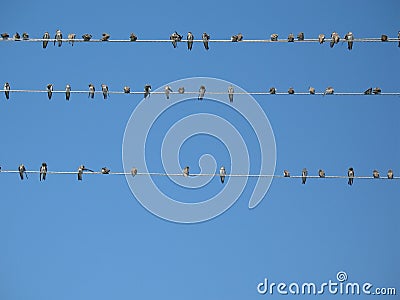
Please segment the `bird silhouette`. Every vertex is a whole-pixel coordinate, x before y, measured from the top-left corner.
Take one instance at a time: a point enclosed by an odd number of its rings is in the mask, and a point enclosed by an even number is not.
[[[194,35],[190,32],[188,32],[187,37],[187,44],[188,50],[192,50],[193,43],[194,37]]]
[[[202,39],[204,46],[206,50],[209,50],[209,46],[208,44],[210,39],[210,35],[208,35],[205,31],[202,35]]]
[[[355,173],[354,174],[354,170],[351,166],[348,170],[348,185],[352,186],[351,185],[353,184]]]
[[[43,43],[42,41],[43,45],[44,50],[47,46],[49,41],[48,40],[50,39],[50,35],[49,32],[45,32],[43,36]]]
[[[71,92],[71,86],[68,84],[67,83],[65,91],[66,95],[66,100],[69,101]]]
[[[4,85],[4,90],[6,99],[9,100],[10,86],[8,82],[7,81]]]
[[[190,176],[189,175],[189,166],[187,166],[183,169],[182,173],[183,171],[183,176],[186,177]]]
[[[40,172],[39,170],[40,176],[40,181],[45,180],[46,180],[47,170],[47,164],[44,162],[43,162],[40,168]]]
[[[221,183],[224,183],[225,178],[226,174],[226,172],[224,166],[221,166],[220,171],[220,177]]]
[[[203,85],[202,85],[199,90],[198,100],[203,100],[206,90],[205,86]]]
[[[232,104],[233,101],[234,95],[234,90],[233,86],[229,86],[228,89],[228,94],[229,100]]]
[[[52,97],[53,88],[53,85],[52,84],[48,84],[46,88],[47,88],[48,98],[50,101]]]
[[[307,169],[305,168],[303,168],[302,173],[302,184],[305,184],[307,179],[308,173]]]

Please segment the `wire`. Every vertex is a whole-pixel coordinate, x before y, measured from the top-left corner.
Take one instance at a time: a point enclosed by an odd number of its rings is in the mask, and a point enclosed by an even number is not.
[[[271,174],[227,174],[224,176],[228,177],[265,178],[280,178],[295,179],[302,178],[302,175],[295,175],[288,177],[283,176],[285,175]],[[183,173],[168,173],[146,172],[137,172],[134,176],[156,176],[179,177],[184,176]],[[326,175],[325,177],[321,177],[312,175],[306,175],[307,179],[348,179],[348,176],[336,175]],[[104,174],[100,171],[89,172],[85,171],[81,174],[96,175],[128,175],[132,176],[131,172],[109,172],[108,174]],[[47,175],[77,175],[79,171],[47,171]],[[386,177],[375,178],[372,176],[355,176],[351,178],[358,179],[374,179],[393,180]],[[208,177],[219,177],[221,174],[208,173],[210,174],[190,174],[189,177],[203,176]],[[19,173],[19,171],[15,170],[1,170],[0,173]],[[40,171],[28,170],[24,173],[33,174],[40,174]],[[400,177],[393,177],[393,179],[400,179]]]

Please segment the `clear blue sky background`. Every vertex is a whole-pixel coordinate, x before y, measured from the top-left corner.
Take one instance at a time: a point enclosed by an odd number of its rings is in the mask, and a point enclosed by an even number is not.
[[[200,224],[185,225],[168,222],[152,215],[136,201],[123,177],[87,176],[79,183],[74,176],[49,176],[44,184],[34,176],[21,182],[16,174],[0,174],[0,300],[92,299],[257,299],[256,285],[266,277],[275,282],[327,281],[343,270],[347,272],[351,281],[368,281],[377,286],[395,286],[400,293],[399,244],[399,204],[400,186],[398,181],[356,181],[351,188],[342,180],[309,181],[304,187],[299,181],[275,179],[264,201],[254,210],[247,209],[251,190],[247,190],[232,208],[220,217]],[[344,43],[331,48],[326,44],[211,44],[208,52],[198,43],[190,53],[182,43],[175,49],[169,44],[80,44],[44,49],[37,43],[0,43],[2,62],[0,84],[8,81],[14,89],[44,89],[49,82],[60,90],[69,82],[74,90],[85,89],[90,81],[99,89],[101,83],[107,83],[111,90],[121,90],[124,85],[140,91],[147,82],[156,88],[174,80],[196,76],[215,77],[230,81],[249,91],[265,90],[274,84],[281,92],[292,86],[298,91],[306,91],[311,84],[321,91],[331,84],[337,91],[363,91],[369,87],[379,86],[386,92],[399,90],[398,77],[400,48],[394,43],[356,43],[350,52]],[[41,37],[46,30],[53,36],[58,27],[66,35],[70,32],[93,34],[94,38],[100,38],[102,32],[109,32],[113,38],[128,38],[131,31],[144,39],[164,39],[176,30],[182,34],[192,31],[198,39],[204,30],[214,38],[223,39],[241,31],[246,38],[268,38],[274,31],[282,37],[303,31],[308,38],[337,31],[341,36],[351,30],[356,37],[379,37],[383,32],[394,38],[400,28],[397,1],[170,1],[71,1],[65,2],[43,1],[3,1],[0,31],[12,34],[27,31],[33,37]],[[400,97],[275,97],[255,96],[272,123],[277,145],[277,174],[286,168],[298,175],[305,166],[314,176],[320,167],[331,175],[346,174],[348,166],[354,166],[357,175],[370,175],[375,167],[384,175],[389,168],[400,174],[399,152]],[[112,95],[106,103],[98,94],[93,102],[84,95],[73,94],[70,102],[66,102],[63,95],[55,94],[50,102],[45,94],[29,94],[15,93],[7,103],[1,94],[0,107],[0,164],[3,169],[16,169],[21,162],[35,171],[44,160],[52,170],[75,170],[82,163],[94,170],[106,166],[115,171],[122,170],[121,149],[125,126],[132,112],[141,99],[137,96]],[[196,170],[198,156],[190,158],[191,144],[185,148],[185,159]],[[225,151],[216,145],[215,158],[219,161],[224,159]],[[204,153],[212,151],[213,141],[203,143]]]

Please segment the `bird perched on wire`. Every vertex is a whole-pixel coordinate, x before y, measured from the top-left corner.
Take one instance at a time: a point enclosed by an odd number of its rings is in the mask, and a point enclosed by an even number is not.
[[[133,177],[137,175],[138,172],[137,168],[133,167],[130,172]]]
[[[243,40],[243,35],[240,33],[236,34],[238,35],[234,35],[231,37],[231,41],[234,42],[239,42]]]
[[[48,84],[46,88],[47,88],[48,99],[51,100],[52,96],[53,89],[53,85],[52,84]]]
[[[318,172],[319,177],[321,178],[325,178],[325,174],[324,170],[320,169]]]
[[[76,37],[76,34],[74,33],[69,33],[67,37],[68,39],[68,43],[71,43],[72,47],[74,45],[74,41]]]
[[[380,176],[379,171],[375,169],[374,171],[373,169],[373,178],[379,178]]]
[[[7,81],[4,85],[4,91],[6,99],[9,100],[10,86],[8,82]]]
[[[185,90],[185,88],[183,87],[179,87],[178,90],[179,95],[180,94],[184,94]]]
[[[210,39],[210,35],[208,35],[205,31],[202,35],[202,39],[204,46],[206,50],[209,50],[209,46],[208,44]]]
[[[373,89],[373,93],[376,94],[380,94],[381,92],[381,88],[377,87]]]
[[[338,33],[336,32],[332,32],[331,35],[331,39],[330,46],[331,48],[340,41],[340,37]]]
[[[85,168],[85,166],[84,165],[80,165],[78,168],[78,180],[81,181],[83,176],[83,172],[86,171],[92,172],[92,173],[95,171]]]
[[[398,31],[398,38],[399,42],[398,43],[398,47],[400,47],[400,31]]]
[[[305,33],[301,32],[299,33],[298,33],[297,37],[298,41],[304,41],[304,34]]]
[[[44,49],[46,48],[48,44],[48,40],[50,39],[50,35],[49,32],[45,32],[43,36],[43,49]]]
[[[205,86],[203,84],[199,89],[198,101],[199,100],[203,100],[206,90]]]
[[[147,84],[146,84],[144,88],[144,97],[145,99],[150,96],[151,89],[151,85]]]
[[[129,86],[125,86],[124,89],[124,93],[128,93],[129,95],[130,91],[130,87]]]
[[[193,36],[192,32],[188,32],[187,37],[187,44],[188,50],[192,50],[193,42],[194,38],[194,34]]]
[[[294,35],[295,34],[291,33],[288,35],[288,39],[287,37],[288,42],[294,42]]]
[[[104,167],[102,168],[101,169],[101,173],[104,174],[109,174],[110,173],[110,169],[106,168],[108,167]]]
[[[9,34],[6,32],[4,33],[2,33],[1,36],[3,40],[7,40],[9,38]]]
[[[180,42],[182,39],[182,35],[179,35],[176,31],[170,35],[170,39],[172,42],[173,47],[176,48],[177,46],[177,42]]]
[[[352,32],[348,32],[345,36],[344,38],[348,43],[348,49],[351,50],[352,50],[354,37]]]
[[[19,41],[21,38],[21,37],[18,32],[16,32],[13,37],[15,41]]]
[[[131,33],[130,36],[130,41],[137,41],[138,37],[133,33]]]
[[[309,89],[309,93],[311,94],[315,94],[315,88],[310,86]]]
[[[372,88],[373,87],[369,88],[365,91],[364,92],[365,95],[371,95],[372,93]]]
[[[225,170],[224,166],[221,166],[220,171],[220,177],[221,183],[224,183],[225,178],[226,174],[226,170]]]
[[[189,166],[187,166],[182,170],[183,174],[184,177],[188,177],[189,175]]]
[[[387,173],[387,178],[389,179],[393,179],[394,175],[393,171],[390,169],[389,169]]]
[[[21,180],[25,179],[24,178],[24,173],[25,175],[25,176],[28,180],[27,172],[26,174],[26,169],[24,165],[25,164],[20,164],[18,168],[18,170]]]
[[[87,86],[89,86],[89,92],[88,97],[93,99],[95,94],[95,86],[91,83]]]
[[[23,40],[29,40],[29,34],[25,32],[23,32],[22,37]]]
[[[325,40],[325,35],[323,34],[319,34],[318,36],[318,40],[320,44],[323,44]]]
[[[382,34],[381,37],[381,41],[384,42],[388,41],[388,36],[384,34]]]
[[[290,172],[288,170],[284,170],[283,173],[284,173],[284,177],[290,177]]]
[[[47,170],[47,164],[44,162],[43,162],[40,168],[40,172],[39,170],[40,176],[40,181],[45,180],[46,180]]]
[[[354,180],[355,172],[354,174],[354,170],[351,166],[348,170],[348,174],[347,172],[348,178],[348,185],[352,185]]]
[[[71,92],[71,86],[68,84],[67,83],[65,91],[66,95],[66,100],[69,101]]]
[[[103,97],[105,100],[107,99],[108,95],[108,86],[105,84],[101,84],[102,91]]]
[[[269,93],[272,94],[276,94],[276,88],[275,87],[271,87],[269,90]]]
[[[62,43],[62,32],[58,29],[56,32],[55,37],[54,44],[55,46],[57,40],[58,43],[58,47],[61,47]]]
[[[166,86],[165,86],[164,90],[166,98],[167,99],[169,99],[170,95],[170,92],[174,92],[173,91],[169,85],[168,85]]]
[[[323,95],[325,96],[326,95],[330,95],[334,94],[334,90],[332,86],[331,88],[330,86],[326,88]]]
[[[293,88],[291,86],[288,90],[288,94],[294,94],[295,92]]]
[[[278,34],[274,33],[272,35],[271,33],[270,39],[271,37],[271,41],[278,41]]]
[[[307,169],[305,168],[303,168],[302,173],[302,184],[305,184],[307,179],[308,173]]]
[[[99,40],[104,41],[108,41],[110,37],[110,34],[106,33],[102,33],[102,38]]]
[[[83,40],[86,41],[86,42],[91,40],[92,36],[91,34],[86,34],[82,35]]]
[[[228,97],[230,102],[232,103],[233,101],[234,94],[234,90],[233,86],[229,86],[228,89]]]

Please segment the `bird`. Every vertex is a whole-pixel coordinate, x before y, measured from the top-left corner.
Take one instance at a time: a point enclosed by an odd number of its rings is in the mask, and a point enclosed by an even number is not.
[[[384,34],[382,34],[381,37],[381,41],[384,42],[388,41],[388,36]]]
[[[29,34],[25,32],[23,32],[22,36],[23,40],[29,40]]]
[[[340,41],[340,37],[338,33],[336,32],[332,32],[331,36],[331,40],[330,45],[331,48]]]
[[[301,32],[299,33],[298,33],[297,37],[298,41],[304,41],[304,34],[305,33]]]
[[[16,32],[13,37],[15,41],[19,41],[21,38],[21,37],[18,32]]]
[[[193,42],[194,38],[194,34],[193,36],[192,32],[188,32],[187,37],[187,44],[188,50],[192,50]]]
[[[352,185],[353,183],[354,177],[355,175],[354,170],[351,166],[348,170],[348,185]]]
[[[324,43],[325,39],[325,35],[321,33],[320,35],[319,33],[318,40],[321,45],[322,44]]]
[[[78,168],[78,181],[81,181],[82,179],[84,169],[85,171],[85,167],[84,165],[80,165]]]
[[[199,89],[198,101],[199,100],[203,100],[206,90],[205,86],[203,84]]]
[[[294,42],[294,35],[295,34],[291,33],[288,35],[288,39],[287,37],[288,42]]]
[[[173,92],[169,85],[165,86],[164,90],[166,98],[167,99],[169,99],[170,95],[170,92]]]
[[[272,94],[276,94],[276,88],[275,87],[271,87],[269,90],[269,93]]]
[[[284,177],[290,177],[290,172],[288,170],[284,170],[283,173],[284,173]]]
[[[366,90],[364,92],[365,95],[371,95],[372,93],[372,88],[373,87],[369,88]]]
[[[91,41],[89,40],[93,37],[92,36],[91,34],[85,34],[83,35],[82,36],[83,40],[86,41]]]
[[[62,43],[62,32],[59,30],[57,30],[55,35],[54,46],[56,43],[56,39],[58,43],[58,47],[61,47]]]
[[[176,48],[177,46],[177,42],[181,41],[182,40],[182,36],[180,35],[175,31],[175,32],[170,35],[170,40],[172,40],[173,47]]]
[[[102,91],[103,97],[105,100],[107,99],[108,95],[108,86],[105,84],[101,84]]]
[[[27,179],[28,178],[27,176],[26,169],[24,165],[25,164],[20,164],[18,168],[19,174],[22,181],[24,178],[24,172]]]
[[[309,89],[309,93],[311,94],[315,94],[315,88],[310,86]]]
[[[293,88],[291,86],[288,90],[288,94],[294,94],[295,92]]]
[[[76,35],[75,33],[69,33],[67,37],[68,39],[68,43],[71,43],[72,47],[74,44],[74,42]]]
[[[389,169],[387,173],[387,178],[389,179],[393,179],[394,175],[393,171],[390,169]]]
[[[233,35],[231,38],[231,41],[234,42],[239,42],[243,40],[243,36],[242,33],[238,33],[237,35]]]
[[[130,87],[128,86],[124,86],[124,93],[128,93],[129,95],[130,91]]]
[[[108,167],[104,167],[102,168],[101,169],[101,173],[104,174],[109,174],[110,173],[110,169],[106,168]]]
[[[9,38],[9,34],[5,32],[6,33],[2,33],[1,36],[3,40],[7,40]]]
[[[7,81],[4,85],[4,90],[6,99],[9,100],[10,86],[8,82]]]
[[[47,164],[44,162],[43,162],[40,168],[40,181],[45,180],[46,180],[47,170]]]
[[[45,32],[43,36],[43,49],[44,49],[46,48],[48,44],[48,40],[50,39],[50,35],[49,32]]]
[[[347,40],[348,44],[348,49],[351,50],[352,50],[354,37],[352,32],[348,32],[345,36],[344,39]]]
[[[307,179],[308,173],[307,169],[305,168],[303,168],[302,173],[302,184],[305,184]]]
[[[66,95],[66,100],[69,101],[71,92],[71,86],[68,84],[67,83],[65,91]]]
[[[204,46],[206,50],[210,50],[209,49],[208,43],[210,39],[210,35],[208,35],[205,31],[202,35],[202,39]]]
[[[95,86],[91,83],[87,86],[89,86],[89,92],[88,97],[93,99],[95,94]]]
[[[144,88],[144,97],[145,99],[150,96],[151,89],[151,85],[147,84],[146,84]]]
[[[326,88],[323,95],[325,96],[326,95],[330,95],[334,94],[334,90],[333,87],[330,86]]]
[[[190,176],[189,175],[189,166],[187,166],[183,169],[182,173],[183,171],[183,176],[186,177]]]
[[[139,38],[133,33],[131,33],[130,36],[130,41],[135,41]]]
[[[104,41],[108,41],[110,37],[110,34],[106,33],[102,33],[102,38],[99,40]]]
[[[373,90],[373,93],[376,94],[380,94],[381,92],[381,88],[377,87],[376,86]]]
[[[318,172],[319,177],[321,178],[325,178],[325,174],[324,170],[320,169]]]
[[[53,86],[52,84],[48,84],[46,88],[47,88],[48,99],[51,100],[53,90]]]
[[[228,89],[228,94],[229,100],[232,104],[234,95],[234,90],[233,86],[229,86]]]
[[[400,47],[400,31],[398,31],[398,38],[399,42],[398,43],[398,47]]]
[[[270,39],[271,37],[271,41],[278,41],[278,34],[274,33],[272,35],[271,33]]]
[[[133,167],[130,172],[133,177],[136,176],[138,171],[137,168]]]
[[[178,90],[179,95],[180,94],[184,94],[185,90],[185,88],[183,87],[179,87]]]
[[[220,177],[221,183],[224,183],[225,178],[226,174],[226,172],[224,166],[221,166],[220,171]]]
[[[379,178],[380,176],[379,171],[375,169],[374,171],[373,169],[373,178]]]

